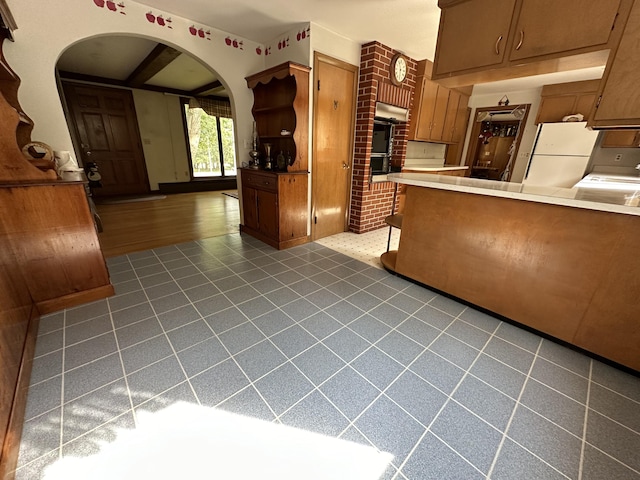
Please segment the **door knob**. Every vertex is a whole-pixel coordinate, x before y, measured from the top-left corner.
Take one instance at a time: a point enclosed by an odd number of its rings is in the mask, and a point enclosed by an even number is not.
[[[345,169],[349,169],[349,165],[346,164],[346,162],[343,162],[343,164],[342,168]]]

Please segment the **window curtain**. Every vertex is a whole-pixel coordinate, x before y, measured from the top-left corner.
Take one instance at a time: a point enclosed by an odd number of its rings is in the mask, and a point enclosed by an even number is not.
[[[232,113],[230,103],[229,101],[220,100],[203,97],[196,97],[189,100],[189,108],[202,108],[208,115],[223,118],[232,118]]]

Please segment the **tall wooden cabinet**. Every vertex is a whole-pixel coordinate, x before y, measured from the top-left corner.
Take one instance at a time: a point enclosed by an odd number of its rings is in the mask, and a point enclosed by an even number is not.
[[[261,155],[260,168],[240,168],[243,217],[241,231],[261,240],[275,248],[282,249],[308,242],[308,220],[309,216],[308,199],[309,99],[309,68],[289,61],[246,78],[248,87],[253,90],[254,100],[252,111],[255,121],[260,144],[258,149]],[[265,144],[271,144],[271,168],[266,171],[264,159],[266,153]],[[285,166],[278,166],[277,157],[280,152],[288,159]]]
[[[39,315],[108,296],[114,293],[86,197],[84,176],[60,179],[49,161],[29,160],[23,155],[22,148],[31,141],[30,135],[33,124],[19,106],[17,93],[20,80],[0,54],[0,371],[0,479],[11,478],[17,459],[31,366],[37,333]],[[0,29],[2,35],[1,42],[10,37],[10,32]],[[6,16],[7,8],[3,4],[0,13]]]

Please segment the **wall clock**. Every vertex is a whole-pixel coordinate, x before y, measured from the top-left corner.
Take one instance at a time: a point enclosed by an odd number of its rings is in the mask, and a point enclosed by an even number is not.
[[[407,62],[405,58],[402,54],[396,54],[392,59],[390,65],[390,77],[393,84],[399,86],[403,83],[407,75]]]

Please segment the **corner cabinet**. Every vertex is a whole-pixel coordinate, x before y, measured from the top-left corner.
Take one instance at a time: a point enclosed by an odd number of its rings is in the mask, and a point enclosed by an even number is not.
[[[307,198],[308,194],[308,172],[274,172],[242,168],[240,172],[242,188],[244,222],[240,230],[278,249],[288,248],[308,242],[307,230],[308,218]]]
[[[442,9],[434,65],[433,79],[440,80],[448,86],[457,86],[571,69],[604,65],[609,51],[619,42],[621,29],[617,28],[628,16],[631,1],[625,0],[439,0],[438,5]],[[453,79],[445,83],[444,79]]]

